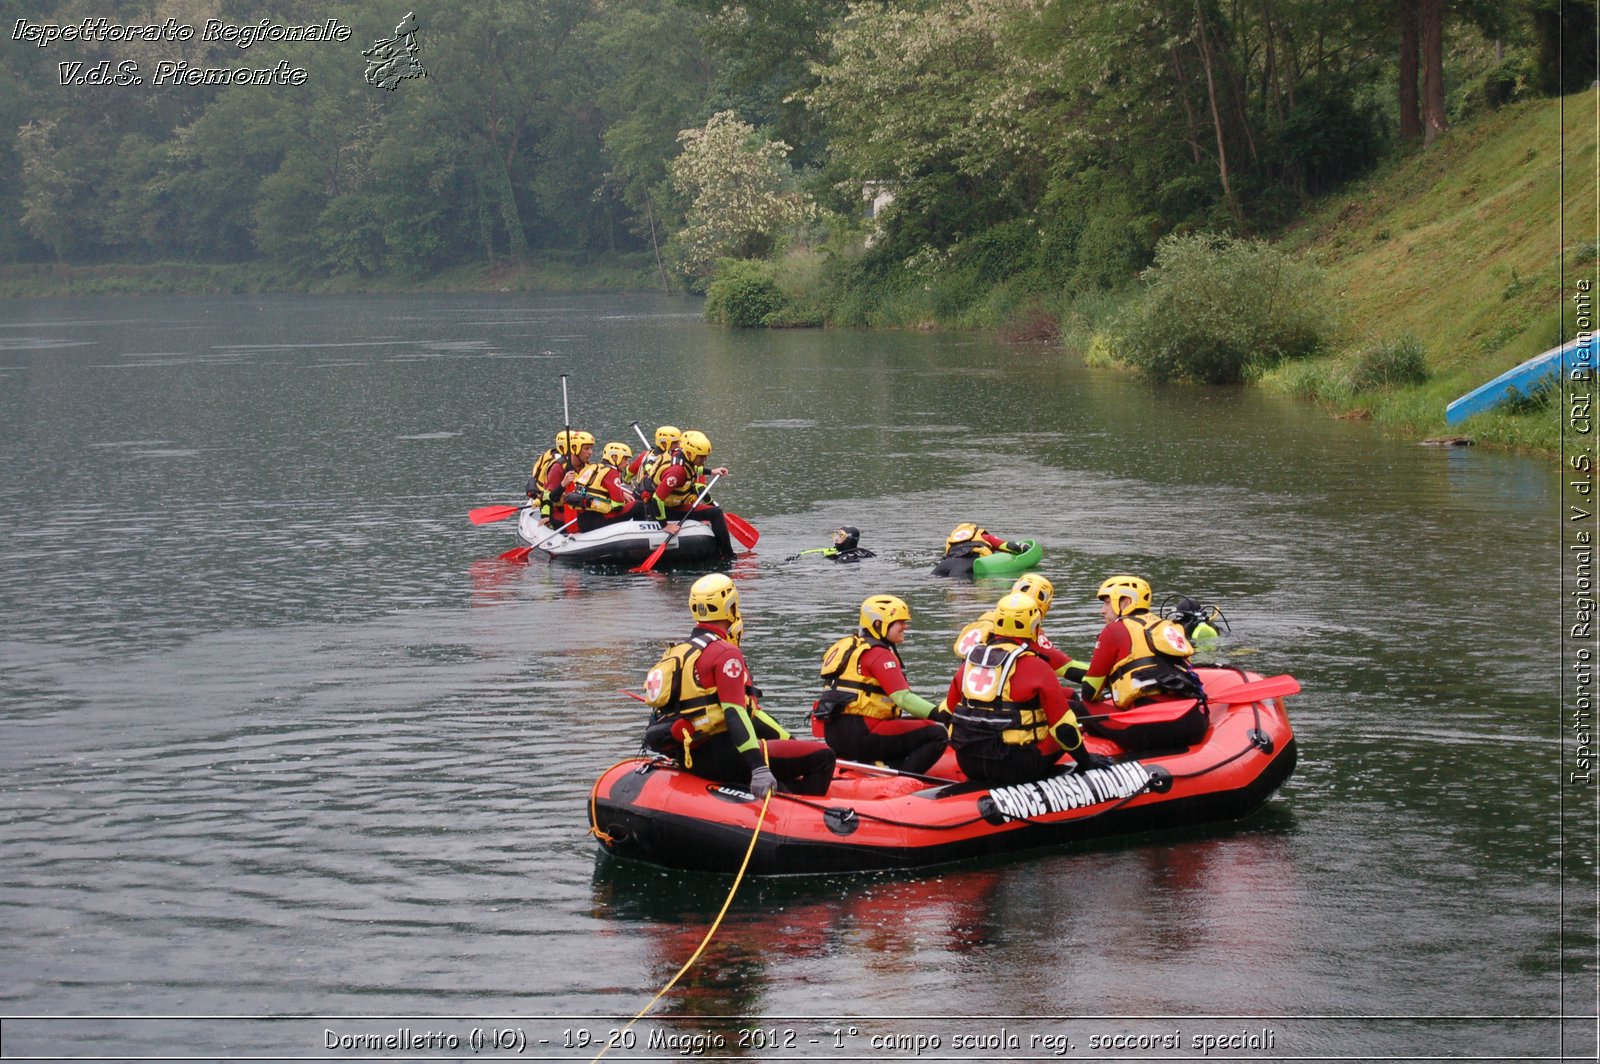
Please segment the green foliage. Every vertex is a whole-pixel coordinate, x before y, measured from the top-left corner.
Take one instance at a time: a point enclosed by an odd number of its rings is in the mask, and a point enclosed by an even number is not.
[[[1319,195],[1335,188],[1372,167],[1385,143],[1384,123],[1380,110],[1370,101],[1363,102],[1352,87],[1335,78],[1310,82],[1297,91],[1295,103],[1278,132],[1279,144],[1284,160],[1307,192]]]
[[[1317,270],[1261,242],[1198,234],[1166,237],[1157,246],[1155,264],[1142,274],[1146,286],[1143,298],[1120,315],[1110,331],[1116,355],[1154,380],[1189,379],[1205,383],[1239,383],[1282,361],[1316,354],[1329,327],[1320,304],[1321,276]]]
[[[1495,109],[1525,98],[1532,92],[1532,84],[1535,74],[1532,64],[1527,57],[1518,55],[1506,58],[1484,75],[1479,89],[1484,105],[1490,109]]]
[[[1277,387],[1286,394],[1301,400],[1333,404],[1348,400],[1350,393],[1346,382],[1331,372],[1331,364],[1329,359],[1311,359],[1283,366],[1277,373]]]
[[[982,282],[993,283],[1033,269],[1037,266],[1040,248],[1039,233],[1028,219],[1015,219],[989,228],[956,246],[952,253],[952,264],[958,271],[969,272]]]
[[[1392,0],[1276,0],[1258,5],[1186,0],[1100,0],[1092,4],[1005,0],[501,0],[439,0],[422,14],[421,60],[431,73],[386,93],[363,83],[353,49],[260,42],[247,51],[217,43],[4,50],[0,62],[0,261],[256,263],[299,284],[427,278],[477,269],[517,274],[565,256],[681,255],[692,284],[705,285],[719,256],[772,256],[794,241],[810,199],[855,215],[865,180],[891,181],[898,197],[875,258],[842,257],[817,280],[818,300],[789,300],[790,321],[896,322],[1010,320],[1056,292],[1115,291],[1151,262],[1160,236],[1203,229],[1256,234],[1294,219],[1306,195],[1350,180],[1384,150],[1394,96]],[[1593,0],[1464,0],[1448,5],[1447,70],[1462,108],[1491,107],[1530,91],[1552,67],[1549,47],[1592,40]],[[301,90],[61,91],[57,58],[137,59],[147,74],[158,57],[211,66],[305,66],[309,81]],[[217,13],[238,24],[295,18],[263,0],[166,0],[153,6],[185,23]],[[738,150],[692,175],[699,144],[678,141],[679,131],[706,133],[724,112],[745,122]],[[367,5],[335,0],[318,11],[367,35],[388,30]],[[1468,23],[1510,46],[1510,57],[1496,67]]]
[[[1415,337],[1406,336],[1396,340],[1385,341],[1360,353],[1349,375],[1349,386],[1356,391],[1392,390],[1400,387],[1421,384],[1429,378],[1425,348]]]
[[[1068,349],[1088,353],[1096,340],[1116,317],[1126,300],[1137,298],[1126,291],[1117,293],[1093,290],[1077,292],[1062,300],[1057,315],[1060,326],[1062,344]]]
[[[726,259],[718,263],[716,275],[707,288],[704,313],[707,320],[715,323],[745,328],[761,327],[770,324],[772,318],[783,306],[784,298],[777,284],[777,267],[772,263],[754,260]]]
[[[850,12],[851,0],[675,0],[667,6],[677,24],[694,24],[706,52],[699,76],[715,83],[705,85],[702,98],[720,101],[717,110],[733,104],[757,126],[770,131],[773,136],[795,146],[798,165],[809,166],[827,154],[827,145],[815,117],[806,107],[799,95],[817,81],[811,67],[829,53],[827,38]],[[652,47],[663,38],[653,35],[644,39]]]

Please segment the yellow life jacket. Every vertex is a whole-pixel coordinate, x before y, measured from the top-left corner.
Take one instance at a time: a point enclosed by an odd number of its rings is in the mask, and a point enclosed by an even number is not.
[[[642,488],[653,492],[658,471],[673,463],[668,460],[673,449],[662,450],[653,446],[642,456],[635,479],[636,483]]]
[[[893,644],[852,634],[838,640],[825,652],[819,673],[827,683],[828,690],[853,692],[853,701],[839,707],[840,712],[874,719],[891,719],[900,716],[900,710],[878,682],[861,669],[860,661],[863,654],[874,647],[887,647],[900,660]]]
[[[571,490],[583,496],[583,509],[604,515],[625,507],[626,503],[613,500],[604,486],[605,476],[615,468],[603,462],[590,462],[579,474]]]
[[[671,493],[662,496],[657,490],[656,497],[666,509],[686,509],[697,497],[702,487],[699,481],[703,470],[684,458],[681,463],[689,473],[686,483]],[[673,463],[667,462],[657,467],[663,470]]]
[[[653,708],[651,723],[684,719],[690,723],[697,737],[713,735],[727,730],[723,707],[715,687],[702,687],[695,678],[695,667],[703,650],[721,637],[713,632],[698,628],[688,641],[672,646],[647,674],[643,687],[646,701]]]
[[[992,549],[984,538],[988,533],[974,523],[966,522],[955,527],[946,541],[946,557],[983,557],[993,553]]]
[[[1127,708],[1140,700],[1164,694],[1199,698],[1204,691],[1187,664],[1195,649],[1179,623],[1148,612],[1141,612],[1121,619],[1130,636],[1131,651],[1111,667],[1106,680],[1114,704],[1119,708]]]
[[[1024,701],[1017,701],[1011,695],[1011,678],[1017,661],[1033,652],[1026,645],[1008,641],[981,644],[970,651],[963,664],[960,679],[960,698],[953,710],[952,741],[960,745],[966,742],[997,738],[1007,746],[1023,746],[1036,744],[1050,734],[1051,726],[1037,694]]]
[[[552,447],[540,455],[535,461],[530,476],[535,488],[539,493],[544,494],[544,484],[553,465],[564,458],[559,449]]]

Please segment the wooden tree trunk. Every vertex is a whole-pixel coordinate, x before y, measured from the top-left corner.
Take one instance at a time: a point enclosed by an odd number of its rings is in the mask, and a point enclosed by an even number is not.
[[[1419,140],[1423,131],[1418,92],[1419,22],[1419,0],[1399,0],[1398,7],[1400,38],[1399,69],[1399,133],[1402,141]]]
[[[494,243],[493,210],[490,197],[483,181],[481,168],[473,168],[472,177],[477,209],[476,214],[479,231],[487,263],[492,270],[497,260]]]
[[[1186,139],[1189,145],[1193,162],[1199,165],[1203,155],[1199,141],[1199,127],[1189,95],[1189,82],[1178,49],[1172,46],[1170,53],[1178,85],[1178,96],[1185,115]]]
[[[519,261],[526,261],[529,255],[529,245],[510,175],[511,160],[507,158],[502,166],[496,167],[501,223],[506,232],[509,256]]]
[[[663,263],[657,236],[657,228],[653,216],[653,205],[651,195],[646,191],[645,202],[646,219],[650,234],[659,276],[663,287],[663,291],[670,293],[671,287],[669,279]]]
[[[1421,16],[1424,146],[1431,145],[1447,126],[1443,72],[1443,0],[1421,0],[1420,12]]]
[[[1201,58],[1206,78],[1207,90],[1217,144],[1219,175],[1225,203],[1236,219],[1243,220],[1232,191],[1227,160],[1226,145],[1220,105],[1218,100],[1208,35],[1201,0],[1195,0],[1195,10]]]
[[[1277,30],[1271,0],[1262,0],[1262,14],[1264,25],[1264,67],[1261,90],[1263,114],[1271,107],[1280,127],[1286,118],[1276,51]]]

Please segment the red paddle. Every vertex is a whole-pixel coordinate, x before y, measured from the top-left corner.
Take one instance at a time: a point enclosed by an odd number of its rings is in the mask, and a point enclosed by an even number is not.
[[[1282,674],[1255,681],[1249,681],[1214,692],[1208,692],[1208,700],[1211,704],[1224,705],[1252,702],[1299,693],[1302,689],[1298,680],[1291,675]]]
[[[1198,702],[1194,699],[1163,701],[1116,712],[1077,717],[1078,723],[1111,720],[1121,724],[1133,725],[1151,723],[1161,723],[1174,720],[1191,710]]]
[[[759,531],[742,518],[733,513],[724,511],[724,516],[730,533],[748,550],[754,548],[760,537]]]
[[[475,508],[469,511],[469,520],[476,525],[497,522],[516,514],[530,504],[525,503],[521,505],[494,505]]]
[[[498,557],[502,560],[510,562],[524,562],[531,551],[541,546],[549,540],[560,534],[577,522],[577,518],[575,517],[561,527],[553,530],[536,542],[529,545],[516,547],[502,553]]]
[[[675,532],[668,535],[658,547],[639,565],[630,569],[631,573],[646,573],[651,572],[667,548],[679,533]],[[712,476],[688,509],[690,513],[705,497],[712,487],[720,477],[720,474]]]
[[[1299,682],[1292,676],[1285,674],[1279,676],[1244,682],[1208,695],[1208,703],[1218,706],[1241,704],[1298,693],[1301,689]],[[1197,700],[1185,699],[1159,702],[1120,711],[1078,718],[1079,722],[1098,720],[1113,720],[1119,723],[1132,724],[1159,723],[1174,720],[1193,707]]]

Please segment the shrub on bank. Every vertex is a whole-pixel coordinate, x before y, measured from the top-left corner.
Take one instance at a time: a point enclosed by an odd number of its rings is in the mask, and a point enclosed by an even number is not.
[[[1429,377],[1424,348],[1415,337],[1406,336],[1396,340],[1385,341],[1359,355],[1350,373],[1350,387],[1356,391],[1390,390],[1399,387],[1424,383]]]
[[[704,314],[707,321],[738,327],[751,328],[767,326],[784,305],[784,297],[777,283],[777,269],[773,263],[760,260],[723,260],[719,265],[714,278],[707,287]]]
[[[1321,302],[1321,271],[1264,243],[1204,233],[1167,236],[1157,246],[1155,263],[1141,274],[1145,293],[1111,324],[1109,340],[1118,358],[1155,380],[1188,379],[1204,383],[1240,383],[1283,361],[1311,356],[1321,349],[1330,327]]]

